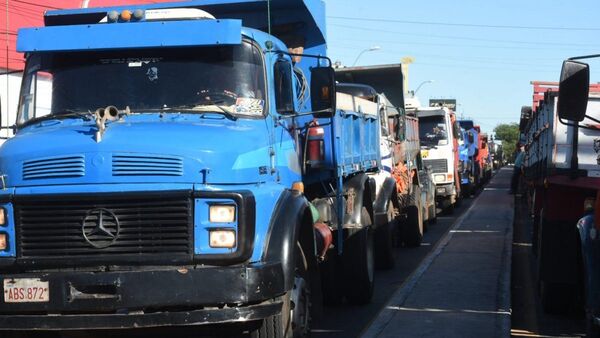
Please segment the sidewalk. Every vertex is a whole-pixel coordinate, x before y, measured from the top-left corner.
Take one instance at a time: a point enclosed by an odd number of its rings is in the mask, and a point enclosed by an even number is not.
[[[513,196],[507,193],[513,168],[503,168],[492,180],[465,213],[456,222],[434,250],[424,259],[422,263],[391,298],[386,306],[363,333],[362,338],[385,337],[510,337],[510,285],[513,212]]]

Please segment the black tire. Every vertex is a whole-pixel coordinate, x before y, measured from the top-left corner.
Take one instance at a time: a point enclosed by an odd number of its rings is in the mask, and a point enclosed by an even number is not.
[[[595,317],[597,316],[597,312],[592,308],[588,302],[588,296],[590,293],[590,286],[588,282],[588,275],[582,263],[582,271],[583,291],[583,295],[585,306],[586,333],[586,337],[591,338],[600,338],[600,327],[595,322]]]
[[[331,254],[328,254],[326,260],[320,264],[320,272],[323,302],[326,306],[338,306],[342,304],[344,294],[342,288],[339,287],[340,283],[340,279],[343,275],[343,269],[341,265],[340,258],[335,252]]]
[[[394,250],[395,238],[397,231],[397,224],[394,215],[394,208],[391,199],[388,203],[386,224],[380,225],[375,232],[374,236],[375,244],[375,267],[378,269],[392,269],[395,265]]]
[[[259,328],[251,332],[249,336],[251,338],[286,338],[284,330],[286,326],[285,322],[286,322],[283,318],[282,313],[274,316],[264,319],[261,324]]]
[[[586,313],[586,337],[589,338],[600,338],[600,327],[595,323],[594,316],[590,313]]]
[[[422,216],[420,203],[420,199],[413,199],[413,205],[408,206],[406,210],[407,218],[402,228],[402,240],[405,246],[410,247],[416,247],[420,246],[422,240],[423,234],[423,220]],[[419,193],[417,196],[421,195]]]
[[[453,215],[455,210],[456,204],[450,204],[449,206],[444,209],[445,214],[448,215]]]
[[[543,224],[544,214],[542,209],[540,213],[540,219],[538,231],[539,240],[538,247],[537,265],[538,267],[538,287],[541,302],[544,312],[551,314],[567,314],[572,308],[575,287],[569,284],[557,283],[545,280],[544,279],[541,272],[543,267],[548,265],[546,261],[548,259],[545,254],[546,249],[544,248],[543,241]]]
[[[310,282],[307,280],[308,268],[307,260],[300,243],[296,243],[295,256],[295,279],[293,289],[284,296],[283,307],[280,314],[264,319],[258,328],[250,333],[250,338],[301,338],[310,335]]]
[[[433,224],[437,223],[437,213],[435,203],[433,205],[429,207],[429,224]]]
[[[572,304],[573,286],[568,284],[552,283],[544,281],[540,281],[539,285],[540,291],[540,297],[543,309],[546,313],[553,314],[567,314],[572,308]]]
[[[366,208],[364,206],[361,211],[361,224],[363,228],[349,237],[344,243],[343,261],[344,265],[345,289],[345,295],[348,302],[355,305],[363,305],[369,303],[373,295],[374,283],[374,263],[373,233],[371,230],[371,218]]]

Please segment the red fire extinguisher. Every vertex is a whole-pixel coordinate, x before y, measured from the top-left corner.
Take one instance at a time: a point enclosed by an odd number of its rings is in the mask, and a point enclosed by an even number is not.
[[[321,127],[315,118],[311,123],[308,129],[308,149],[307,160],[308,164],[312,167],[318,166],[323,163],[324,157],[324,135],[325,133],[323,127]]]

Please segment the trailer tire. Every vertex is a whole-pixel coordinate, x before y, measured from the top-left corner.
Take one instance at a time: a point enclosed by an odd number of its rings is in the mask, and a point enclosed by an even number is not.
[[[405,246],[410,247],[416,247],[420,246],[422,240],[423,234],[423,220],[422,216],[420,203],[420,199],[414,199],[414,205],[409,205],[406,210],[407,218],[405,223],[402,228],[402,240]]]
[[[450,203],[446,209],[444,210],[445,214],[449,215],[453,215],[455,210],[456,204],[454,203]]]
[[[429,213],[429,224],[433,224],[437,223],[437,215],[435,203],[431,206],[430,206],[428,211]]]
[[[394,216],[394,208],[391,199],[388,203],[386,224],[380,225],[375,231],[374,237],[375,243],[375,260],[376,268],[388,270],[393,268],[395,264],[394,251],[394,244],[397,233],[397,223]]]
[[[371,218],[365,206],[361,211],[361,225],[364,227],[349,237],[344,243],[343,262],[344,266],[345,288],[345,295],[348,302],[354,305],[363,305],[369,303],[373,295],[374,283],[374,263],[373,233],[371,230]]]
[[[323,303],[328,306],[338,306],[342,304],[344,295],[343,290],[339,287],[340,283],[340,279],[343,273],[343,270],[340,263],[340,257],[335,253],[330,253],[324,262],[320,265],[321,279],[321,285],[323,297]]]

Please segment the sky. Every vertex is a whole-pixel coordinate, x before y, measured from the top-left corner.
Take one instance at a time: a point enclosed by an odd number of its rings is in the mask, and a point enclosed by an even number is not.
[[[579,55],[600,54],[600,0],[559,1],[555,0],[503,0],[499,1],[465,0],[438,0],[416,1],[382,0],[361,1],[355,0],[326,0],[327,16],[328,53],[333,61],[337,60],[350,67],[362,50],[379,45],[380,50],[363,53],[356,66],[398,63],[406,56],[415,59],[409,67],[409,89],[413,90],[424,81],[435,81],[423,85],[417,94],[422,104],[427,105],[429,98],[453,98],[457,100],[459,116],[476,119],[484,131],[491,132],[498,123],[518,122],[521,106],[532,104],[532,87],[530,82],[534,80],[558,81],[562,62],[566,58]],[[593,83],[600,81],[600,60],[590,62]]]

